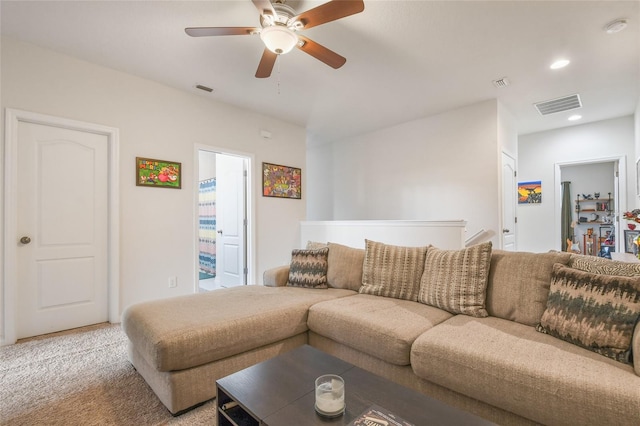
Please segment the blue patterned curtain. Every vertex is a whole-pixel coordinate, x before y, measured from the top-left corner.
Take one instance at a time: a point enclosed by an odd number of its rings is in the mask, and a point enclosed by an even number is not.
[[[199,261],[200,269],[215,278],[216,272],[216,178],[199,181]]]

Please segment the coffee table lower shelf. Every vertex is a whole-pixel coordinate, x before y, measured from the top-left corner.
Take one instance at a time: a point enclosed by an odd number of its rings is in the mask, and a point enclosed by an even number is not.
[[[216,400],[218,415],[218,426],[259,426],[261,422],[254,417],[245,409],[218,387],[217,392],[217,402]],[[227,408],[230,404],[232,406]]]

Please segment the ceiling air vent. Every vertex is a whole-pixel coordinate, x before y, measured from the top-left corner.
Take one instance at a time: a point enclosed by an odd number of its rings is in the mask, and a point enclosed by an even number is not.
[[[497,80],[493,80],[493,85],[498,88],[501,88],[506,87],[510,85],[510,83],[507,77],[503,77],[503,78]]]
[[[572,95],[550,100],[537,103],[534,104],[535,107],[542,116],[570,110],[576,109],[582,107],[580,96],[577,94]]]

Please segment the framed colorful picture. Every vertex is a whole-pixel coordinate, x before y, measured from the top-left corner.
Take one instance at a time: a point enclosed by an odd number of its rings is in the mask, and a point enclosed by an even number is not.
[[[518,204],[538,204],[542,202],[542,192],[541,181],[532,181],[528,182],[518,182]]]
[[[181,189],[181,163],[169,161],[145,158],[140,157],[136,157],[136,186],[156,187]]]
[[[635,253],[634,249],[635,250],[637,250],[637,246],[635,244],[636,239],[640,236],[640,230],[624,230],[625,244],[625,252],[628,253]]]
[[[262,163],[262,172],[263,196],[270,197],[301,199],[301,169],[293,167],[279,165],[268,163]]]

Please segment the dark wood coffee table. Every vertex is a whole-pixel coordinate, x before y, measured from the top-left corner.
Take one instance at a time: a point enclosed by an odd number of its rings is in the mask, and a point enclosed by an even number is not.
[[[324,425],[328,423],[336,425],[347,425],[372,405],[377,405],[418,426],[427,425],[489,425],[493,423],[392,382],[309,346],[306,345],[217,380],[218,426],[293,426]],[[314,409],[315,398],[314,385],[316,377],[328,373],[341,375],[345,381],[345,392],[346,410],[343,416],[328,420],[319,416]]]

